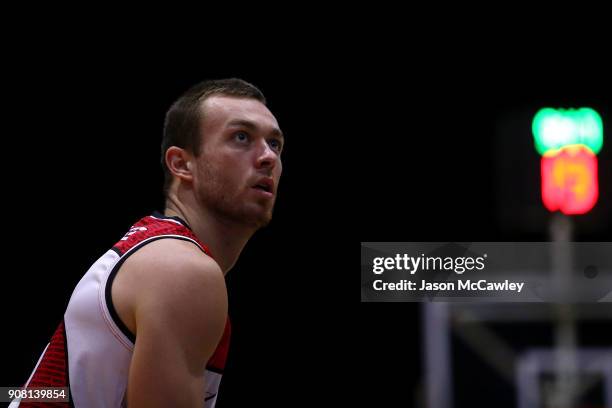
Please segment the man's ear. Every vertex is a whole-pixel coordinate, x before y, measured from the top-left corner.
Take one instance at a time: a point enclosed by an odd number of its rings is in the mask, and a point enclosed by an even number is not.
[[[192,162],[193,158],[192,155],[184,149],[175,146],[171,146],[166,150],[165,157],[166,164],[171,174],[180,179],[186,181],[193,181],[193,176]]]

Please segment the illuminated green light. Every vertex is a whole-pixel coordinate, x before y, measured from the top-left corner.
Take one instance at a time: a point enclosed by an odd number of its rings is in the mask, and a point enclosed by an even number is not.
[[[558,149],[568,145],[578,144],[582,144],[590,148],[592,152],[596,154],[600,151],[603,144],[603,124],[600,115],[594,110],[590,108],[570,109],[564,109],[542,108],[535,116],[532,123],[532,128],[536,149],[540,155],[544,155],[548,151],[552,149]]]

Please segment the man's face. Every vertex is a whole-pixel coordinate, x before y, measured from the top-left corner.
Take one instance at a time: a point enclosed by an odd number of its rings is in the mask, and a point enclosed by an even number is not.
[[[201,106],[205,113],[205,119],[202,121],[200,135],[203,139],[200,154],[196,159],[197,167],[194,176],[194,188],[198,201],[217,215],[228,221],[251,225],[258,228],[267,224],[271,219],[282,169],[281,156],[283,137],[275,118],[265,105],[254,99],[231,97],[218,95],[207,98]]]

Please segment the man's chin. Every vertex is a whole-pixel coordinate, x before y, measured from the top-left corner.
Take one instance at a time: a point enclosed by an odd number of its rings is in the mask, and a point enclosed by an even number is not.
[[[245,209],[236,213],[232,214],[231,217],[235,222],[248,226],[254,229],[258,229],[267,226],[270,222],[272,218],[272,209],[266,209],[258,206],[257,208],[251,208]]]
[[[240,205],[229,205],[222,203],[215,203],[207,208],[211,210],[219,217],[231,223],[241,225],[247,226],[255,230],[263,227],[269,224],[272,218],[273,208],[273,203],[267,202],[256,202],[244,203],[244,202]]]
[[[269,212],[258,214],[251,216],[249,221],[250,225],[251,225],[258,229],[267,226],[270,222],[272,218],[272,213],[270,210]]]

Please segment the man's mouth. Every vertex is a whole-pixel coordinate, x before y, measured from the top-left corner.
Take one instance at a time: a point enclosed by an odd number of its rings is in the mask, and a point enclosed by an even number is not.
[[[274,193],[274,182],[272,178],[266,177],[261,179],[253,186],[253,188],[272,194]]]
[[[268,186],[260,184],[259,184],[253,187],[255,188],[263,191],[270,192],[271,194],[271,190]]]

